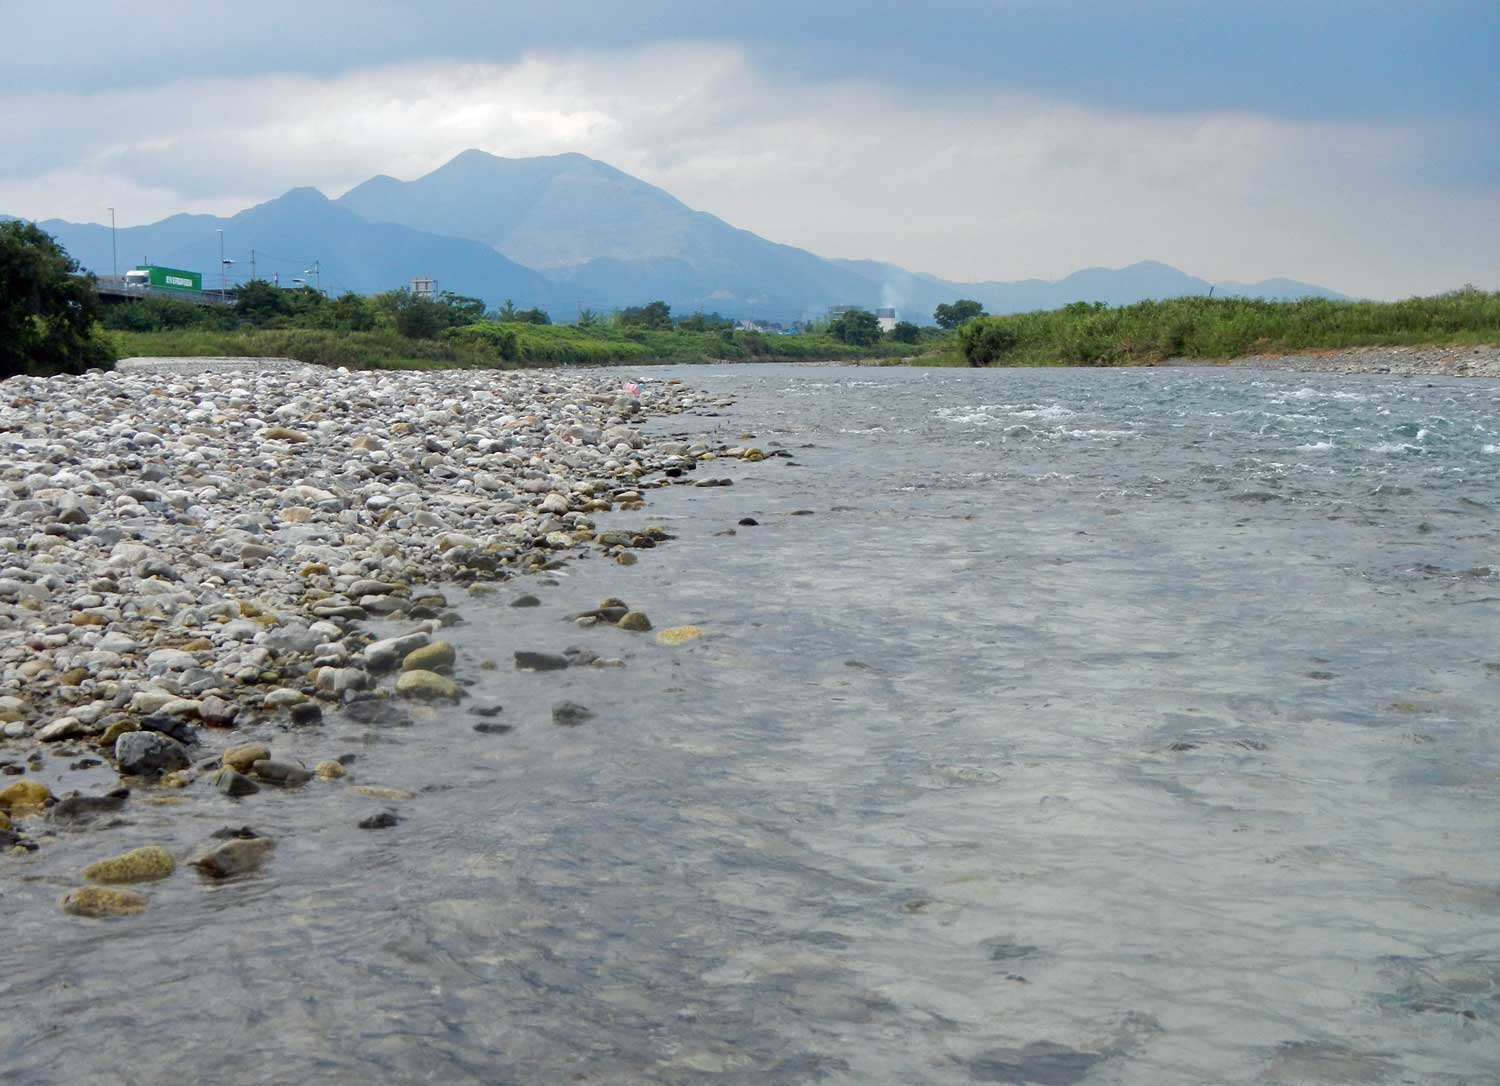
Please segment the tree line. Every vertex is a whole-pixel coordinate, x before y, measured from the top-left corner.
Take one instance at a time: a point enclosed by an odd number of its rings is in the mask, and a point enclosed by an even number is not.
[[[456,329],[485,325],[551,325],[551,318],[541,307],[519,308],[510,298],[491,309],[479,298],[445,292],[429,298],[403,288],[366,296],[348,292],[332,298],[308,286],[286,289],[258,279],[237,287],[232,306],[204,306],[161,293],[106,306],[96,293],[94,281],[50,235],[31,223],[15,220],[0,223],[0,378],[22,373],[77,373],[114,362],[114,349],[107,331],[158,332],[192,328],[224,332],[245,329],[308,329],[335,332],[391,331],[410,340],[435,340]],[[585,308],[575,322],[582,328],[611,326],[628,334],[663,331],[714,332],[732,340],[737,322],[716,312],[674,316],[666,301],[657,300],[606,314]],[[825,321],[803,321],[791,326],[796,332],[825,333],[844,344],[868,348],[884,341],[916,345],[925,338],[921,327],[903,320],[884,333],[873,311],[848,307]],[[932,317],[940,329],[955,329],[984,314],[979,302],[964,299],[938,306]]]

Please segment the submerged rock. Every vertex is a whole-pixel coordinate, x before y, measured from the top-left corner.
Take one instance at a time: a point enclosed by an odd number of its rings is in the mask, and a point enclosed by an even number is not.
[[[247,776],[234,769],[226,767],[220,770],[215,777],[215,786],[220,793],[235,798],[241,798],[258,793],[261,788]]]
[[[415,794],[406,790],[392,787],[368,785],[355,785],[352,790],[356,793],[369,798],[398,802],[412,799]]]
[[[634,632],[645,632],[653,628],[647,616],[643,612],[631,611],[620,618],[617,624],[619,628]]]
[[[679,645],[703,637],[705,632],[702,628],[694,625],[686,625],[661,630],[656,635],[655,640],[662,645],[671,646]]]
[[[404,671],[396,683],[396,693],[402,697],[419,700],[443,700],[458,701],[461,696],[460,688],[453,681],[431,671],[421,670]]]
[[[21,812],[42,808],[52,795],[50,790],[40,782],[30,779],[17,781],[0,791],[0,809],[9,812]]]
[[[220,761],[221,765],[243,773],[248,771],[256,761],[269,759],[272,751],[266,746],[259,743],[237,745],[227,749],[221,754]]]
[[[251,767],[251,772],[257,779],[280,785],[289,786],[301,785],[312,779],[313,773],[297,763],[261,759],[254,762]]]
[[[189,863],[207,876],[217,879],[248,873],[259,868],[275,846],[273,839],[264,837],[242,838],[237,837],[203,851]]]
[[[63,798],[47,811],[47,819],[53,823],[83,825],[103,815],[116,812],[123,808],[130,794],[129,788],[121,788],[99,796],[75,794]]]
[[[185,748],[173,738],[156,732],[140,731],[123,734],[117,740],[114,753],[121,772],[128,775],[141,776],[154,776],[175,770],[189,768],[190,761]]]
[[[175,861],[165,849],[158,846],[148,846],[132,850],[119,856],[95,862],[85,868],[82,873],[84,878],[97,882],[114,884],[153,881],[169,877],[175,870]]]
[[[573,726],[581,724],[593,718],[595,714],[585,706],[569,701],[564,701],[553,706],[552,713],[552,719],[554,724],[565,726]]]
[[[146,908],[148,902],[144,896],[134,891],[110,887],[86,886],[69,891],[60,902],[63,911],[76,916],[98,919],[138,914]]]
[[[514,652],[515,667],[519,670],[544,671],[563,670],[570,666],[569,660],[564,655],[525,651]]]
[[[434,672],[442,671],[452,667],[456,659],[456,652],[450,643],[439,640],[413,650],[406,655],[402,662],[402,669],[407,672],[420,670]]]

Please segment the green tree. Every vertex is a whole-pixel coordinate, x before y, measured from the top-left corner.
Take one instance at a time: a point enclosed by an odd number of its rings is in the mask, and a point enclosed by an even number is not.
[[[960,328],[959,337],[962,350],[970,366],[974,367],[989,366],[1001,360],[1021,343],[1019,332],[1012,321],[998,317],[986,317],[971,321]]]
[[[890,339],[897,342],[913,344],[919,341],[920,329],[916,324],[908,321],[901,321],[896,323],[888,334]]]
[[[105,305],[102,321],[104,327],[112,331],[151,332],[183,328],[200,327],[228,330],[234,327],[238,318],[230,307],[197,305],[180,298],[147,295],[117,304]]]
[[[855,308],[851,308],[842,312],[830,322],[829,331],[838,340],[847,344],[861,346],[869,346],[878,342],[881,334],[878,318],[871,311]]]
[[[342,330],[355,331],[368,331],[374,328],[376,321],[375,313],[372,306],[361,296],[352,292],[346,292],[333,302],[330,308],[330,316],[335,327]]]
[[[619,323],[623,326],[662,330],[670,329],[672,325],[669,305],[663,301],[657,300],[640,307],[628,307],[619,313]]]
[[[51,236],[34,225],[16,220],[0,223],[0,378],[21,374],[80,373],[91,368],[109,368],[116,357],[109,339],[95,331],[104,309],[94,289],[93,276],[79,276],[79,266]]]
[[[482,300],[445,291],[441,293],[436,301],[450,309],[449,326],[455,326],[476,323],[485,318],[485,306]]]
[[[946,329],[957,328],[974,319],[985,315],[984,308],[980,302],[969,299],[960,299],[950,304],[939,304],[934,311],[934,321],[940,327]]]
[[[258,325],[266,324],[293,311],[293,304],[288,293],[264,280],[256,279],[243,284],[235,292],[235,310],[241,317]]]
[[[733,322],[717,312],[706,314],[700,311],[677,322],[677,327],[681,330],[693,332],[701,332],[733,328]]]
[[[451,326],[450,317],[451,311],[448,306],[427,298],[419,298],[408,290],[395,291],[394,322],[397,333],[411,339],[434,339]]]

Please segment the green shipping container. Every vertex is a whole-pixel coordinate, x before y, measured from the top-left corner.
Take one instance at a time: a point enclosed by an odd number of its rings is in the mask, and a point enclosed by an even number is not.
[[[158,266],[147,265],[135,268],[136,272],[147,271],[149,285],[154,289],[167,291],[202,292],[202,274],[197,272]]]

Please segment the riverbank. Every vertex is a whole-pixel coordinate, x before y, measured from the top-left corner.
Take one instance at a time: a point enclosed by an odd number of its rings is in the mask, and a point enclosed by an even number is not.
[[[0,392],[0,839],[16,853],[28,852],[72,829],[111,819],[138,799],[195,787],[237,798],[347,775],[331,749],[320,761],[283,759],[273,754],[272,734],[316,725],[329,707],[371,722],[461,701],[466,682],[441,631],[456,622],[454,591],[482,594],[518,572],[556,570],[580,556],[633,565],[638,551],[668,538],[662,530],[603,531],[595,518],[614,510],[640,509],[650,488],[683,481],[703,461],[764,456],[759,450],[642,437],[644,418],[711,409],[715,402],[673,380],[621,385],[617,378],[545,372],[388,374],[175,361],[159,373],[128,365],[123,372],[7,380]],[[638,637],[650,621],[615,601],[584,618]],[[63,907],[86,915],[134,909],[132,896],[88,893]],[[619,659],[590,655],[516,660],[516,667],[621,666]]]
[[[1500,346],[1474,345],[1417,347],[1361,347],[1276,354],[1255,354],[1224,360],[1177,358],[1155,364],[1163,366],[1227,366],[1242,368],[1359,374],[1500,378]]]

